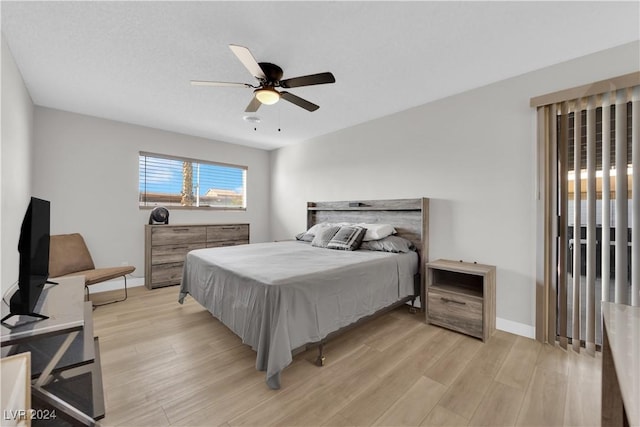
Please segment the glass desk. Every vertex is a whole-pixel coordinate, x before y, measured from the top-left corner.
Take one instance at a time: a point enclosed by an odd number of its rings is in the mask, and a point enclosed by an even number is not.
[[[603,327],[602,376],[602,411],[601,418],[602,426],[640,426],[640,307],[636,307],[608,302],[602,302]]]
[[[95,421],[104,417],[104,405],[98,339],[93,337],[92,307],[90,302],[84,302],[84,278],[80,276],[57,279],[59,285],[46,285],[34,311],[50,318],[42,320],[27,316],[14,316],[1,325],[1,337],[2,357],[27,352],[31,352],[32,404],[54,409],[57,411],[32,411],[33,414],[56,414],[68,423],[76,425],[94,425]],[[52,419],[48,420],[33,418],[33,425],[64,425],[63,421]],[[1,316],[8,314],[8,306],[3,302]]]

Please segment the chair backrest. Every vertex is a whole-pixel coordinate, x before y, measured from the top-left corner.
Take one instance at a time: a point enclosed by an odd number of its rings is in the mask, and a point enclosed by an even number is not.
[[[55,235],[50,236],[49,273],[49,277],[58,277],[77,272],[94,269],[95,267],[88,249],[82,236],[78,233],[72,233],[74,234]]]

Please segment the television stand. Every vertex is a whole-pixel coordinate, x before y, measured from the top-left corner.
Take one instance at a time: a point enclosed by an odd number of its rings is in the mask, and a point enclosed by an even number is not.
[[[10,324],[5,321],[15,316],[27,316],[42,320],[48,319],[49,317],[45,315],[33,312],[11,312],[4,316],[0,321],[5,327],[12,328],[23,324],[30,323],[38,320],[29,320],[22,322],[17,323],[19,324]],[[54,285],[54,286],[59,284],[58,282],[54,282],[47,279],[44,284],[40,285],[43,289],[46,284]]]
[[[35,414],[51,414],[75,426],[94,426],[99,419],[104,417],[105,412],[98,338],[93,337],[92,303],[84,301],[84,276],[60,278],[61,286],[54,286],[43,290],[35,310],[50,318],[36,321],[26,322],[20,317],[16,326],[9,328],[4,324],[0,325],[2,357],[31,351],[32,408]],[[50,425],[57,420],[37,420],[45,425]],[[3,305],[1,314],[5,315],[9,308]]]
[[[16,328],[14,327],[19,326],[22,324],[12,325],[10,324],[5,321],[15,316],[27,316],[36,318],[42,320],[49,319],[49,316],[44,315],[36,313],[9,313],[8,315],[4,316],[0,322],[2,325],[8,328]],[[21,324],[30,323],[32,323],[28,321]]]

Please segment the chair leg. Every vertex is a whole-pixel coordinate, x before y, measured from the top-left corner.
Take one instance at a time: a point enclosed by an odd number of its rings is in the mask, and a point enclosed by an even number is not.
[[[97,307],[115,303],[125,301],[128,297],[127,284],[127,280],[126,276],[127,275],[123,276],[125,285],[124,290],[124,298],[103,303],[97,304],[93,304],[94,310],[96,306]]]

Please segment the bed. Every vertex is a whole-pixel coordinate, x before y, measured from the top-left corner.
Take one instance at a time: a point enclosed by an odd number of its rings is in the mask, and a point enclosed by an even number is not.
[[[182,304],[187,294],[191,296],[257,352],[256,369],[266,372],[266,384],[273,389],[280,388],[280,373],[293,359],[292,352],[309,344],[320,344],[320,351],[325,340],[365,319],[412,300],[423,292],[422,270],[427,253],[428,199],[414,199],[344,202],[323,202],[307,203],[307,227],[322,223],[392,223],[399,236],[411,241],[418,250],[405,253],[396,253],[368,250],[342,251],[316,247],[307,242],[287,241],[195,250],[188,253],[185,261],[179,299]]]

